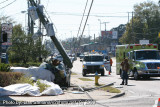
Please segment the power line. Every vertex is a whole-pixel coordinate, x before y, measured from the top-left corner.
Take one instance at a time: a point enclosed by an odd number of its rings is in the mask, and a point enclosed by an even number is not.
[[[83,28],[81,36],[83,35],[86,24],[87,24],[88,18],[90,14],[90,13],[94,0],[92,0],[89,10],[85,23],[85,24]]]
[[[4,3],[9,0],[6,0],[0,3],[0,4]]]
[[[62,15],[75,16],[88,16],[86,15],[82,15],[78,13],[77,14],[75,13],[62,13],[54,12],[50,12],[50,14],[58,15]],[[118,16],[111,15],[113,16],[110,15],[108,16],[102,15],[92,14],[89,16],[100,17],[116,17],[125,18],[129,16],[120,15]]]
[[[88,13],[85,23],[83,28],[82,33],[80,36],[79,43],[78,43],[80,46],[80,42],[83,35],[86,24],[87,24],[88,18],[90,14],[90,13],[94,0],[92,0]]]
[[[14,3],[16,0],[14,0],[14,1],[8,4],[1,8],[0,9],[2,9]]]
[[[82,23],[86,9],[88,2],[88,0],[87,0],[83,14],[80,24],[79,29],[77,35],[77,39],[79,34],[79,33]]]
[[[47,6],[48,8],[49,0],[47,2],[46,8]],[[47,8],[46,9],[47,11]]]

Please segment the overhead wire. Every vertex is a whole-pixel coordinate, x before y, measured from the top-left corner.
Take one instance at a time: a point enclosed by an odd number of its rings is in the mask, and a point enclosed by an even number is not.
[[[94,0],[92,0],[88,13],[84,26],[82,32],[81,36],[80,34],[79,44],[80,46],[80,42],[84,32],[88,19],[88,18],[90,14],[90,13]]]
[[[77,35],[77,39],[78,37],[82,23],[85,13],[88,2],[88,0],[86,2],[86,3],[85,7],[82,18],[80,24]]]
[[[48,6],[49,1],[50,0],[48,0],[46,6],[46,11]]]
[[[0,4],[7,2],[9,0],[4,0],[6,1],[0,2]]]
[[[49,12],[49,14],[59,15],[63,15],[74,16],[82,16],[83,17],[88,15],[83,14],[85,15],[82,15],[78,13],[71,13],[57,12]],[[89,16],[99,17],[116,17],[125,18],[129,16],[121,15],[116,16],[112,15],[107,16],[103,15],[99,15],[101,14],[97,15],[96,13],[92,14]]]
[[[14,3],[16,0],[14,0],[14,1],[0,8],[1,9],[2,9]]]

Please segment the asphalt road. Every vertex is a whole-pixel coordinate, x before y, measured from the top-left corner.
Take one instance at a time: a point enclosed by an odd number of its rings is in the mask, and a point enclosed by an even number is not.
[[[105,76],[101,76],[99,80],[99,83],[102,84],[116,82],[114,86],[120,88],[125,91],[125,96],[117,98],[109,99],[106,100],[106,99],[99,101],[98,101],[96,105],[110,107],[151,107],[155,104],[155,100],[159,100],[157,99],[160,98],[160,77],[156,78],[150,78],[150,80],[146,80],[140,79],[142,80],[137,80],[137,81],[132,78],[129,78],[128,82],[128,86],[120,86],[121,81],[122,81],[119,75],[116,75],[116,62],[115,58],[113,58],[113,62],[112,71],[111,75],[108,75],[108,71],[105,71]],[[79,59],[76,61],[75,61],[73,66],[72,71],[73,72],[80,74],[82,74],[82,61],[81,63]],[[92,74],[87,74],[87,77],[93,79],[94,79],[94,75]]]
[[[129,86],[121,86],[120,84],[122,81],[119,75],[116,75],[116,63],[115,58],[113,58],[113,62],[112,71],[111,75],[108,75],[108,71],[105,71],[105,76],[100,76],[99,83],[100,84],[107,84],[109,83],[116,82],[114,86],[121,89],[125,91],[125,95],[117,98],[107,99],[96,101],[96,103],[92,105],[86,105],[84,104],[76,105],[70,104],[72,105],[58,105],[58,107],[96,107],[158,107],[155,105],[155,101],[159,99],[157,98],[160,98],[160,77],[158,78],[152,78],[149,80],[139,80],[135,81],[134,79],[130,78],[128,81]],[[74,62],[72,70],[72,72],[82,75],[82,61],[81,63],[79,57],[78,60]],[[87,77],[94,80],[94,78],[95,78],[93,74],[89,74],[85,77]],[[46,105],[44,106],[47,107],[57,107],[57,105]],[[44,105],[34,105],[36,106],[43,107]],[[29,107],[27,106],[22,106],[25,107]]]

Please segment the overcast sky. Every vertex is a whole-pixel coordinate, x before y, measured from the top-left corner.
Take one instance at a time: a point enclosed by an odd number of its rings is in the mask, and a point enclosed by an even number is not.
[[[100,29],[100,21],[102,22],[101,23],[106,22],[108,22],[106,25],[106,29],[109,30],[114,27],[116,27],[120,25],[121,24],[126,24],[128,21],[128,12],[133,12],[133,5],[141,3],[145,1],[150,1],[148,0],[94,0],[90,15],[91,15],[88,20],[87,26],[86,26],[84,34],[85,36],[91,35],[93,39],[93,35],[99,36]],[[63,39],[73,37],[77,37],[78,30],[80,25],[80,23],[85,6],[87,0],[41,0],[41,4],[44,5],[45,9],[49,15],[57,30],[56,31],[56,35],[59,39]],[[27,0],[1,0],[0,3],[0,14],[2,15],[6,15],[10,16],[18,23],[22,24],[23,27],[25,27],[25,23],[28,21],[25,21],[26,14],[25,13],[21,13],[21,11],[27,11]],[[88,0],[88,4],[86,12],[87,15],[92,0]],[[83,22],[80,33],[81,35],[82,31],[86,17],[85,16]],[[101,29],[103,30],[105,29],[105,25],[101,24]],[[151,0],[158,4],[158,0]],[[12,2],[14,2],[10,5],[7,5]],[[131,13],[130,14],[129,13],[131,19]]]

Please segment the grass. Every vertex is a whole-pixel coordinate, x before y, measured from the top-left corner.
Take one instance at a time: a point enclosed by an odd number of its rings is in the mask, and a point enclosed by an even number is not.
[[[80,80],[85,81],[94,81],[92,79],[84,78],[79,78]]]
[[[40,80],[36,80],[38,81],[36,82],[38,87],[39,87],[40,92],[43,92],[46,88],[51,87],[50,85],[46,85],[46,84],[40,82]]]
[[[111,87],[112,86],[109,86],[105,87],[99,89],[105,91],[112,93],[120,93],[121,91],[119,89]],[[103,84],[99,84],[101,85],[96,85],[96,87],[105,85]]]
[[[33,86],[34,84],[33,80],[31,79],[29,78],[31,77],[27,77],[23,76],[18,80],[17,79],[16,83],[27,83]]]
[[[78,75],[76,73],[72,72],[71,75]]]
[[[31,79],[29,78],[31,77],[27,77],[23,76],[18,80],[17,79],[16,83],[27,83],[32,85],[33,86],[34,85],[34,81]],[[39,87],[39,91],[42,92],[47,88],[52,86],[48,85],[47,85],[43,83],[41,83],[39,79],[36,81],[37,86]]]

